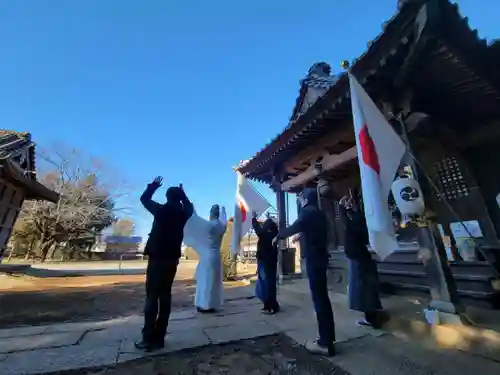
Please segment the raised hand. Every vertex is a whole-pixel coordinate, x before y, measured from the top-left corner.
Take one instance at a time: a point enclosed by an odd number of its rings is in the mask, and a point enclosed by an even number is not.
[[[339,204],[340,205],[345,207],[349,198],[346,196],[344,196],[340,199]]]
[[[184,200],[185,198],[186,200],[187,196],[183,187],[183,185],[181,182],[178,187],[179,187],[180,190]]]
[[[163,177],[159,176],[158,176],[152,181],[151,185],[157,189],[158,188],[162,186]]]
[[[354,200],[352,196],[348,197],[349,196],[345,196],[339,201],[339,205],[343,206],[346,210],[353,208],[353,200]]]

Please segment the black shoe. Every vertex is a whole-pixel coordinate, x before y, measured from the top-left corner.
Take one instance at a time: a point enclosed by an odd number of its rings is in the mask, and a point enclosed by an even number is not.
[[[148,351],[152,350],[152,343],[148,342],[144,341],[146,340],[142,340],[138,342],[135,342],[134,344],[135,348],[141,350]]]
[[[263,311],[263,314],[268,315],[274,315],[280,311],[280,309],[278,308],[273,308],[275,309],[271,309]]]
[[[214,309],[203,309],[199,307],[197,307],[197,311],[200,313],[204,313],[206,314],[210,313],[214,313],[217,311]]]
[[[154,341],[151,345],[151,349],[149,350],[159,350],[164,348],[165,346],[165,344],[164,340]]]

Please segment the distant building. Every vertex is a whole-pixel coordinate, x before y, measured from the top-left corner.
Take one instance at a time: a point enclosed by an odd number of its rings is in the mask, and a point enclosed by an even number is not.
[[[108,236],[104,239],[105,247],[105,252],[120,253],[136,253],[140,252],[139,249],[142,243],[142,237],[136,236],[115,236]]]
[[[243,237],[243,238],[241,242],[241,246],[242,258],[243,261],[256,261],[257,249],[257,244],[258,238],[255,233],[252,231]]]

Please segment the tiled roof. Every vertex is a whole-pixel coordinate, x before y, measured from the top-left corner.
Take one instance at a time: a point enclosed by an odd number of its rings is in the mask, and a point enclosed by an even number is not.
[[[294,108],[294,112],[287,125],[283,131],[277,135],[250,159],[243,165],[239,168],[242,173],[247,173],[274,156],[281,151],[290,140],[307,125],[302,123],[301,116],[296,117],[296,113],[301,104],[300,102],[305,95],[307,89],[307,85],[302,85],[300,93]],[[382,32],[373,40],[368,43],[368,49],[359,57],[353,63],[351,69],[363,69],[363,62],[368,59],[371,55],[376,55],[381,48],[381,46],[386,44],[391,38],[386,34],[400,29],[402,24],[406,23],[407,19],[415,17],[416,11],[410,7],[402,6],[388,21],[384,22]],[[342,87],[347,83],[346,72],[335,76],[335,82],[333,82],[323,96],[318,99],[315,104],[310,106],[304,115],[312,110],[323,102],[323,98],[337,86]]]
[[[308,75],[300,82],[301,86],[292,114],[290,118],[290,122],[295,121],[311,106],[333,86],[339,79],[340,75],[330,75],[330,66],[325,63],[315,63],[310,69]],[[327,72],[319,73],[313,71],[318,69],[318,65],[326,68]],[[314,95],[312,98],[308,96],[314,91]],[[308,100],[308,104],[304,102]],[[310,89],[314,90],[309,91]]]
[[[336,83],[339,77],[338,75],[334,75],[336,76],[318,77],[307,77],[304,79],[304,83],[307,86],[312,88],[316,88],[329,89],[332,85]]]
[[[251,158],[238,168],[240,172],[246,174],[250,178],[259,178],[263,171],[271,168],[271,164],[276,161],[290,149],[299,143],[302,135],[315,126],[316,120],[319,114],[334,111],[334,108],[348,99],[348,84],[346,74],[342,73],[322,96],[317,99],[307,110],[298,116],[294,113],[286,128],[267,144]],[[373,40],[369,42],[367,50],[351,63],[351,71],[363,85],[368,77],[375,74],[379,66],[384,65],[391,56],[402,46],[408,43],[407,33],[411,33],[418,13],[425,1],[421,0],[399,1],[398,11],[388,21],[383,24],[383,31]],[[470,50],[473,52],[481,50],[487,44],[477,36],[477,30],[471,30],[467,18],[460,15],[458,5],[447,0],[441,0],[438,5],[444,21],[451,25],[451,33],[460,31],[460,36],[455,36],[456,42],[460,44],[459,48],[462,52]],[[488,48],[492,56],[498,53],[500,43],[494,41]],[[303,84],[295,108],[301,107],[300,101],[308,88]],[[314,137],[315,131],[308,132]],[[469,56],[475,53],[464,53]],[[449,37],[453,40],[453,34]],[[472,46],[469,50],[466,46]]]
[[[23,151],[25,147],[29,147],[29,155],[31,168],[31,172],[35,172],[35,145],[31,138],[31,134],[27,132],[19,132],[12,130],[4,129],[0,129],[0,158],[2,159],[15,157],[18,153]],[[30,178],[35,178],[35,174],[30,172]]]

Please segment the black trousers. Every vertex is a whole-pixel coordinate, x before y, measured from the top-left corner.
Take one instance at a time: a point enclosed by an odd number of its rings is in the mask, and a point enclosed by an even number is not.
[[[277,301],[277,264],[273,262],[263,262],[262,266],[264,270],[266,278],[264,285],[265,291],[264,308],[268,310],[273,310],[277,312],[280,308],[280,307]]]
[[[383,325],[384,321],[383,322],[384,318],[383,312],[379,311],[373,311],[369,312],[364,312],[366,322],[370,323],[374,328],[379,328]]]
[[[144,309],[144,326],[142,332],[144,341],[150,343],[163,341],[166,334],[171,308],[171,294],[173,282],[175,277],[178,265],[178,260],[172,261],[155,261],[149,260],[146,275],[146,297]]]
[[[306,259],[306,266],[310,289],[316,315],[318,326],[319,339],[318,343],[326,348],[334,344],[335,338],[335,327],[333,311],[329,297],[327,281],[327,262],[314,259]]]

